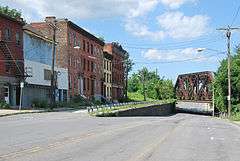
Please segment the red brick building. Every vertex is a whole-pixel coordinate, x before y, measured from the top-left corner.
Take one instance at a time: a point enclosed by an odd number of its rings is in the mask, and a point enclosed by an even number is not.
[[[0,99],[5,101],[11,105],[16,106],[14,105],[19,105],[20,95],[20,91],[19,84],[20,82],[23,78],[24,73],[23,56],[23,30],[22,30],[24,23],[22,19],[21,18],[17,19],[14,19],[8,16],[1,14],[0,15]]]
[[[101,98],[102,91],[103,87],[103,71],[102,67],[103,59],[103,52],[104,42],[82,28],[67,19],[57,19],[54,17],[46,17],[45,22],[31,23],[31,26],[40,31],[47,36],[51,38],[53,34],[52,33],[52,29],[49,25],[49,23],[56,23],[57,30],[56,33],[56,39],[57,43],[56,52],[56,62],[57,66],[64,68],[68,68],[69,74],[69,94],[70,98],[76,95],[83,95],[88,98]]]
[[[112,100],[115,101],[120,99],[124,97],[123,89],[124,87],[124,69],[123,65],[124,55],[126,52],[122,47],[121,45],[115,42],[111,43],[109,43],[105,44],[104,49],[104,50],[112,55]]]

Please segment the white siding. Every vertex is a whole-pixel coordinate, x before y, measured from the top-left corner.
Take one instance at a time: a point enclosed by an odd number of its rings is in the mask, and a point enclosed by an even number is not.
[[[32,77],[30,77],[26,78],[26,82],[30,84],[38,85],[49,86],[51,85],[51,81],[49,80],[44,80],[44,69],[51,70],[51,66],[49,65],[43,64],[41,63],[28,60],[25,60],[25,68],[27,68],[31,67],[32,69]],[[56,70],[59,74],[58,75],[57,81],[58,79],[58,88],[60,89],[64,89],[68,90],[68,70],[63,68],[55,68],[55,72]]]

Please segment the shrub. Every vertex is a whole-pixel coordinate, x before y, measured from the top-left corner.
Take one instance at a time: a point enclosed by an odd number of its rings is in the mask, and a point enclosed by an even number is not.
[[[49,106],[47,101],[45,100],[40,100],[36,99],[32,101],[32,107],[35,108],[48,108]]]
[[[0,100],[0,108],[5,109],[9,109],[10,108],[9,104],[7,104],[4,100]]]

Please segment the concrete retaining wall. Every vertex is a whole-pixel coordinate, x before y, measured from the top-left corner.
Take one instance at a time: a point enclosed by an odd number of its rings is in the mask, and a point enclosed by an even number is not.
[[[183,101],[177,101],[176,106],[176,110],[179,112],[188,112],[192,113],[207,114],[211,114],[213,111],[213,107],[211,106],[211,102],[199,102]]]
[[[155,105],[152,105],[140,108],[130,109],[122,111],[120,111],[116,112],[116,116],[124,117],[125,116],[167,116],[173,114],[175,111],[175,103],[170,103],[172,104]]]

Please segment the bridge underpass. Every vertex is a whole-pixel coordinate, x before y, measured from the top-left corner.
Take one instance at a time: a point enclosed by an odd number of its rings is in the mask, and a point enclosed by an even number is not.
[[[182,112],[200,113],[205,114],[211,114],[214,112],[213,101],[213,94],[212,90],[211,90],[214,77],[213,72],[207,71],[203,71],[205,72],[200,72],[184,74],[179,75],[176,82],[175,86],[176,98],[177,96],[176,110]]]

